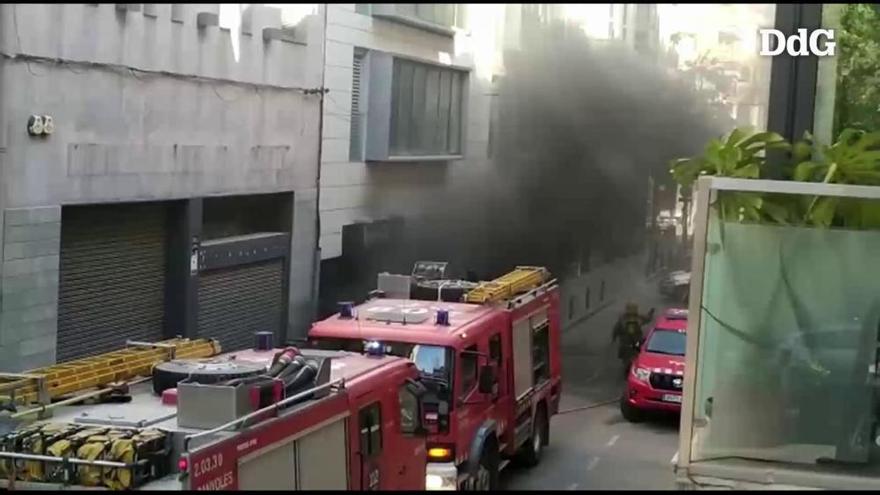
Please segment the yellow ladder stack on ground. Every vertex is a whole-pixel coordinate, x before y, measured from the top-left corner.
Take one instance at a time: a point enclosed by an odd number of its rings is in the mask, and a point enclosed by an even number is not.
[[[177,338],[155,343],[137,343],[120,350],[19,373],[0,373],[0,402],[12,401],[17,404],[26,404],[37,403],[45,405],[55,398],[68,394],[151,374],[154,365],[174,359],[206,358],[219,354],[221,350],[219,343],[210,339],[187,339]]]
[[[474,289],[468,292],[465,298],[465,302],[479,304],[507,299],[522,292],[527,291],[539,286],[547,280],[549,273],[544,267],[518,266],[512,271],[492,281],[482,282]]]

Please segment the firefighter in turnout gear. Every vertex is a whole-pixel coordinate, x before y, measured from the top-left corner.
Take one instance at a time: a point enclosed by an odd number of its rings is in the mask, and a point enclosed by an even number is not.
[[[653,319],[654,311],[654,307],[644,316],[639,313],[638,305],[630,302],[626,304],[625,311],[619,318],[614,328],[612,338],[612,342],[618,341],[618,358],[621,359],[624,369],[625,374],[628,370],[632,360],[638,352],[638,346],[643,337],[642,327]]]

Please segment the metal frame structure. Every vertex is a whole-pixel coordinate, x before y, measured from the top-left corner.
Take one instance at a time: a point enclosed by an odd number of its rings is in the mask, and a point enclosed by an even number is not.
[[[806,57],[793,57],[784,52],[772,59],[767,129],[780,134],[790,141],[799,139],[806,130],[813,131],[818,65],[818,58],[814,56]],[[798,28],[806,28],[812,30],[821,28],[822,4],[792,4],[780,3],[775,6],[776,10],[774,27],[788,36],[794,34]],[[772,172],[776,178],[781,171],[780,161],[772,158],[782,155],[774,153],[771,157]]]
[[[698,367],[698,356],[702,327],[702,303],[705,261],[707,250],[707,236],[712,204],[716,199],[718,191],[754,192],[858,198],[880,200],[880,187],[768,180],[743,179],[703,176],[697,180],[694,195],[694,222],[692,272],[689,299],[689,324],[687,344],[682,409],[679,432],[679,450],[675,468],[677,478],[687,478],[692,481],[707,478],[730,480],[728,486],[736,488],[756,487],[765,489],[769,483],[779,486],[843,489],[880,489],[880,478],[817,472],[813,469],[789,467],[782,463],[771,466],[765,462],[740,460],[736,462],[704,461],[691,462],[693,421],[695,410],[696,378]]]

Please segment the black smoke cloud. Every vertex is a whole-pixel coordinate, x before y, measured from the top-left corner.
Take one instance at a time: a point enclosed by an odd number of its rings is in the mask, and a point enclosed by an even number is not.
[[[369,268],[365,288],[375,281],[375,270],[407,271],[416,259],[447,260],[461,276],[471,270],[482,278],[496,275],[518,264],[544,265],[559,273],[572,262],[592,253],[608,258],[640,251],[646,241],[647,204],[650,175],[671,185],[666,165],[670,159],[698,152],[709,137],[719,134],[704,104],[655,57],[637,55],[630,49],[607,42],[590,40],[579,31],[556,26],[540,28],[518,51],[504,53],[505,74],[497,84],[496,115],[492,123],[492,159],[483,167],[464,164],[446,189],[394,207],[407,217],[396,239],[355,262]]]

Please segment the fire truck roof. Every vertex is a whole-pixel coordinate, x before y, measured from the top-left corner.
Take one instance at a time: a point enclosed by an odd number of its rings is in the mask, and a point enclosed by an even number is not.
[[[356,307],[352,318],[346,318],[337,314],[314,324],[310,332],[311,337],[357,338],[367,340],[427,343],[442,345],[459,333],[465,331],[472,323],[493,312],[492,306],[474,304],[394,299],[374,299]],[[447,312],[448,317],[447,324],[442,324],[442,314],[438,324],[438,313]]]
[[[198,429],[178,427],[177,422],[177,405],[164,405],[159,396],[154,394],[150,383],[142,383],[131,387],[132,401],[127,403],[112,403],[89,405],[71,405],[60,407],[55,411],[53,421],[58,422],[85,423],[105,426],[130,426],[134,425],[158,427],[170,431],[194,432]],[[410,362],[402,358],[391,356],[365,356],[361,354],[342,351],[326,351],[311,349],[302,350],[304,357],[313,356],[332,357],[330,381],[344,377],[350,386],[357,386],[360,379],[367,379],[375,371],[383,373],[393,366],[408,366]],[[283,349],[273,349],[268,351],[245,350],[221,354],[212,359],[228,358],[235,361],[270,365],[274,355]],[[369,382],[363,382],[364,386],[369,386]]]
[[[344,378],[348,381],[353,381],[371,371],[385,366],[396,361],[403,361],[402,358],[391,356],[368,356],[358,353],[342,351],[333,351],[313,349],[306,349],[301,352],[306,356],[332,357],[330,381]],[[260,364],[270,365],[274,355],[282,349],[273,349],[268,351],[247,350],[229,353],[237,362],[252,362]]]

